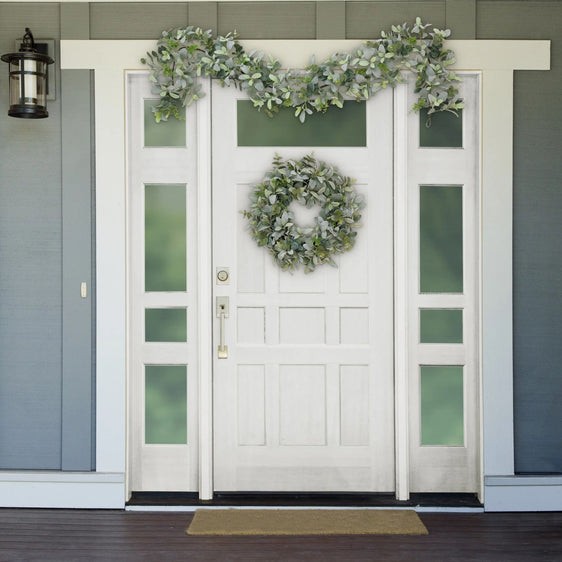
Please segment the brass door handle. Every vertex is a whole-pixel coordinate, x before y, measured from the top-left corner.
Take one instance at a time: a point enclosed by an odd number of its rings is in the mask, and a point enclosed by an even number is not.
[[[216,315],[219,320],[219,334],[218,357],[220,359],[224,359],[228,358],[228,348],[225,344],[225,319],[229,317],[229,297],[223,297],[216,297]]]

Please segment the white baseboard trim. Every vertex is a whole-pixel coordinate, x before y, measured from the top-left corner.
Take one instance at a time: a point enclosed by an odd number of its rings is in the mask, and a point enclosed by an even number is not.
[[[0,471],[0,507],[25,508],[59,508],[82,509],[123,509],[125,505],[125,474],[119,473],[36,471]]]
[[[562,476],[485,476],[485,511],[489,512],[512,511],[562,511]]]
[[[0,507],[95,509],[125,509],[125,475],[121,473],[96,473],[44,471],[0,471]],[[485,512],[513,511],[562,511],[562,476],[485,476]],[[127,510],[158,511],[171,509],[151,506],[128,506]],[[191,511],[192,506],[177,506],[173,510],[182,511]],[[435,511],[434,507],[426,511]],[[471,512],[480,511],[471,509]]]

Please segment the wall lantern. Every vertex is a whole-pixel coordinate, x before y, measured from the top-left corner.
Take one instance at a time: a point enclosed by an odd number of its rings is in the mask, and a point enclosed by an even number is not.
[[[33,36],[29,28],[27,28],[19,52],[1,55],[1,60],[9,64],[10,96],[10,106],[8,115],[14,117],[35,119],[48,117],[47,106],[47,66],[55,61],[47,55],[38,52]]]

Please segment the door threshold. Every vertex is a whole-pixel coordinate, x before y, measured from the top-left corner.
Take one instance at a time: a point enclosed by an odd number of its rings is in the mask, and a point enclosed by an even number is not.
[[[268,509],[413,509],[419,512],[435,511],[446,512],[479,513],[485,511],[482,505],[475,494],[463,493],[420,493],[411,495],[410,500],[398,501],[392,493],[241,493],[221,492],[215,493],[213,500],[200,500],[197,493],[143,492],[134,492],[126,506],[127,511],[178,511],[191,512],[199,508],[222,509],[230,508],[247,509],[255,508]]]

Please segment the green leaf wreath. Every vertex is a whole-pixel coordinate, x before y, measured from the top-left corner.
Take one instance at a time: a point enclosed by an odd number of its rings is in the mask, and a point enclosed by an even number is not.
[[[268,172],[262,182],[256,185],[250,197],[251,203],[250,209],[241,212],[249,221],[249,232],[259,246],[266,246],[282,270],[294,270],[302,265],[306,273],[313,271],[318,265],[326,263],[336,266],[332,256],[350,250],[354,245],[361,216],[360,211],[364,206],[363,200],[353,188],[353,180],[341,174],[335,167],[308,155],[299,160],[284,160],[277,154],[273,162],[273,169]],[[310,208],[316,205],[321,207],[312,227],[302,227],[297,224],[293,212],[288,208],[293,201]]]
[[[271,117],[281,107],[293,107],[296,115],[301,121],[314,112],[325,112],[329,106],[342,107],[344,99],[366,100],[382,89],[395,86],[404,80],[403,71],[412,71],[416,76],[415,91],[419,97],[413,109],[429,108],[428,114],[445,110],[454,112],[463,107],[458,88],[459,78],[449,68],[455,61],[453,51],[444,48],[444,41],[450,34],[450,30],[429,29],[430,25],[417,18],[413,26],[406,24],[393,26],[389,32],[381,32],[381,38],[363,43],[350,53],[337,53],[322,63],[313,61],[302,70],[282,70],[280,60],[254,51],[247,53],[232,33],[215,37],[211,31],[192,26],[163,32],[155,51],[150,52],[140,61],[152,68],[150,79],[162,99],[153,109],[156,121],[166,120],[171,116],[180,118],[179,109],[199,99],[203,93],[196,77],[204,75],[217,79],[224,85],[233,85],[246,91],[256,108],[265,110]]]

